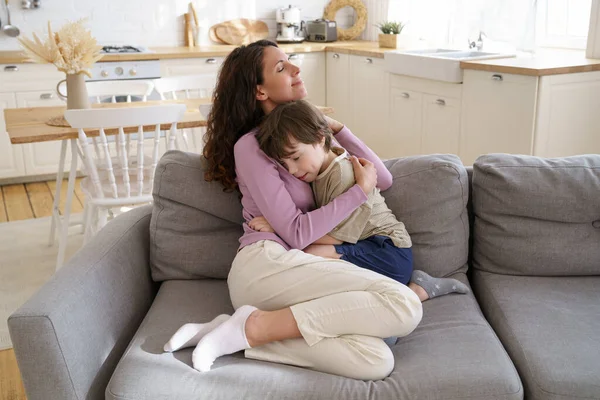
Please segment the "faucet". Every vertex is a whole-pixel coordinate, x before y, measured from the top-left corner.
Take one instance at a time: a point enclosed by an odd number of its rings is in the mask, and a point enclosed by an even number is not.
[[[469,40],[468,39],[469,49],[472,49],[476,48],[478,50],[476,51],[481,51],[483,47],[483,39],[482,35],[485,36],[487,35],[484,32],[480,31],[479,32],[479,33],[477,41],[473,41]]]

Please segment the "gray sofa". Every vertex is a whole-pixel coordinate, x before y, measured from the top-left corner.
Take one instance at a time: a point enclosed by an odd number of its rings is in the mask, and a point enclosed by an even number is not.
[[[153,205],[135,209],[113,220],[31,299],[9,318],[9,327],[28,399],[503,399],[535,399],[600,398],[600,341],[600,292],[594,287],[600,283],[600,155],[556,160],[543,160],[531,157],[493,155],[482,157],[469,172],[454,155],[438,155],[404,158],[385,162],[394,177],[394,186],[383,194],[395,214],[405,223],[413,239],[415,267],[437,276],[452,276],[466,283],[469,272],[475,295],[450,295],[425,302],[423,320],[414,332],[391,347],[396,359],[394,371],[382,381],[359,381],[292,366],[245,359],[242,352],[218,359],[210,372],[200,373],[191,367],[191,349],[164,354],[161,347],[182,323],[207,321],[218,314],[233,312],[225,279],[238,245],[242,219],[238,193],[224,193],[219,184],[204,182],[201,156],[171,151],[162,158],[156,172]]]

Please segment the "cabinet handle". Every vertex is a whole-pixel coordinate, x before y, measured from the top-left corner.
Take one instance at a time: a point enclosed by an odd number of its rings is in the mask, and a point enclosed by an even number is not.
[[[410,94],[406,92],[404,92],[400,95],[404,98],[410,98]]]
[[[18,70],[18,66],[12,65],[8,65],[10,66],[5,66],[4,69],[5,72],[17,72]]]
[[[332,57],[335,59],[338,59],[340,57],[339,54],[335,53],[334,53]]]
[[[40,95],[40,99],[45,100],[53,99],[54,96],[53,93],[44,93]]]
[[[446,104],[445,100],[441,99],[437,99],[435,102],[436,104],[444,106],[445,104],[446,106]]]
[[[503,76],[499,74],[494,74],[493,76],[492,74],[492,79],[496,81],[503,81]]]
[[[293,53],[289,55],[288,58],[289,60],[293,60],[298,58],[298,55],[294,53]]]
[[[216,63],[216,59],[214,58],[209,58],[204,61],[208,64],[214,64]]]
[[[366,58],[365,61],[367,64],[372,64],[373,62],[372,58]]]

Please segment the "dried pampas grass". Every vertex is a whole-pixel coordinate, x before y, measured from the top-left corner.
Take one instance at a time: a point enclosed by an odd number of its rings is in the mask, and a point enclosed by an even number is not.
[[[33,32],[33,40],[24,37],[19,39],[19,41],[31,61],[39,63],[51,63],[55,65],[59,71],[65,72],[67,74],[76,74],[83,73],[90,77],[89,68],[103,56],[100,52],[102,47],[97,44],[96,39],[92,36],[90,31],[84,28],[85,18],[74,22],[70,22],[61,27],[61,29],[55,33],[52,32],[50,22],[48,22],[48,39],[43,43],[37,35]]]

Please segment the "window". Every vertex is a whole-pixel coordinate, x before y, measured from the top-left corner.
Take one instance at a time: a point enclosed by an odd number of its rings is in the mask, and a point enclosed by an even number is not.
[[[536,45],[543,47],[557,47],[579,49],[585,49],[586,47],[590,18],[592,0],[538,0],[538,5],[536,35]]]

